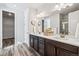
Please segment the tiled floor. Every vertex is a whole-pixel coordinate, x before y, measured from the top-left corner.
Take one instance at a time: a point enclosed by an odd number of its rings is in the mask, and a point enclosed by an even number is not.
[[[15,43],[15,39],[13,38],[6,38],[8,39],[3,39],[2,41],[3,45],[2,43],[3,47],[4,48],[8,46],[13,45]]]
[[[39,54],[35,52],[32,48],[26,47],[28,46],[24,43],[20,44],[16,45],[18,46],[12,46],[5,48],[1,50],[0,51],[0,56],[39,56]]]

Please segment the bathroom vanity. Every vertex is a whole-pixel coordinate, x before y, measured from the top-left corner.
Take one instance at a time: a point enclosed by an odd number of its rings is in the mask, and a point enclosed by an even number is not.
[[[30,39],[30,47],[32,48],[42,56],[78,56],[79,54],[79,42],[75,40],[71,39],[73,40],[69,39],[61,39],[60,37],[60,39],[53,36],[49,36],[39,35],[31,34],[29,35]]]
[[[36,28],[37,29],[33,29],[37,32],[29,31],[31,34],[29,35],[30,39],[30,47],[31,47],[39,53],[40,55],[45,56],[75,56],[79,55],[79,10],[75,10],[67,12],[66,10],[64,10],[63,14],[62,12],[60,13],[56,13],[55,15],[55,13],[51,15],[39,18],[37,18],[37,22],[38,21],[36,25]],[[61,35],[57,36],[56,35],[58,34],[62,34],[62,37],[65,35],[66,35],[70,36],[69,35],[74,37],[76,38],[63,38],[59,37]],[[40,22],[40,26],[37,26],[39,24]],[[65,11],[68,13],[65,14]],[[40,34],[39,32],[40,29]],[[32,34],[35,33],[37,34]]]

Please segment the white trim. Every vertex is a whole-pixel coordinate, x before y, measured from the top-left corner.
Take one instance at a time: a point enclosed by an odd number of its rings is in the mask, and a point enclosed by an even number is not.
[[[1,32],[0,36],[1,34],[0,38],[1,36],[0,40],[1,38],[0,47],[1,50],[2,46],[2,36],[3,38],[2,34],[3,35],[2,31],[3,33],[2,29],[3,31],[2,26],[2,11],[6,11],[11,12],[15,14],[15,19],[14,18],[15,23],[14,21],[15,24],[16,26],[16,21],[15,22],[16,19],[16,10],[12,10],[8,8],[2,8],[4,9],[0,9],[0,17],[1,15],[0,19],[1,23],[0,24],[1,27],[0,34]],[[15,25],[15,27],[14,29],[16,35],[16,27]],[[16,43],[16,36],[15,38],[15,45]]]

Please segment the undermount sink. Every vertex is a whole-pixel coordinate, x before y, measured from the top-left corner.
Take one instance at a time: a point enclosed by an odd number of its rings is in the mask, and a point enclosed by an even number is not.
[[[75,41],[79,41],[79,39],[77,39],[73,36],[66,36],[63,38],[58,35],[59,36],[53,36],[54,39],[55,37],[58,41],[59,39],[62,40],[68,40],[71,41],[69,40]]]

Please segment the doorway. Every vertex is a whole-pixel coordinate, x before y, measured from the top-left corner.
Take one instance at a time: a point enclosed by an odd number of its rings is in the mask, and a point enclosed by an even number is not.
[[[4,48],[9,46],[14,45],[15,41],[15,14],[11,12],[6,11],[2,11],[2,34],[3,32],[2,39],[3,37],[2,42],[2,47]]]

